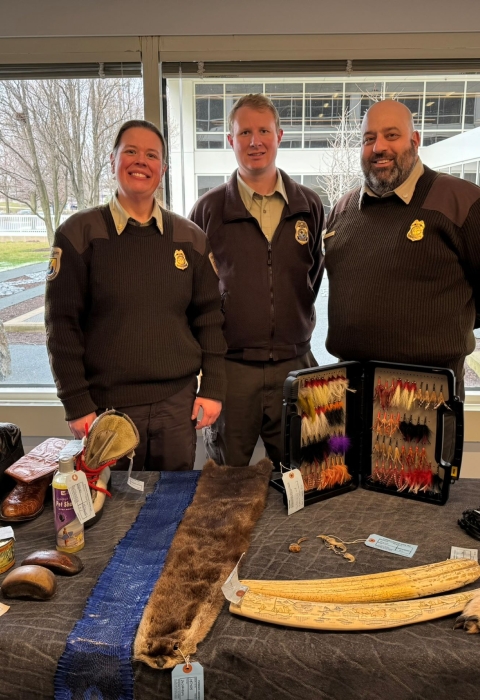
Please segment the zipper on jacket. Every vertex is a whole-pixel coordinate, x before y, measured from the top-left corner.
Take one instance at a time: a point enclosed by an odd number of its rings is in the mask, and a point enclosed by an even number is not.
[[[269,356],[273,360],[273,349],[274,327],[274,304],[273,281],[272,252],[272,246],[270,241],[268,241],[267,256],[267,263],[269,271],[270,296],[271,308],[271,344]]]

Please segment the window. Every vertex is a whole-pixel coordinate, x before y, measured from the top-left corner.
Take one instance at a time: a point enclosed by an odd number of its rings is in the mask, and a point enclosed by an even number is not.
[[[204,84],[203,83],[195,85],[196,126],[197,136],[196,143],[198,148],[220,149],[225,147],[225,139],[224,104],[223,85],[213,84]]]
[[[300,183],[313,189],[320,195],[326,213],[342,189],[356,186],[361,176],[358,153],[358,127],[368,108],[379,99],[388,98],[400,101],[412,111],[415,126],[421,134],[424,159],[428,161],[428,148],[441,149],[442,143],[456,135],[480,126],[480,81],[459,75],[373,76],[367,79],[332,76],[276,77],[238,76],[230,78],[183,78],[183,112],[180,120],[178,79],[174,77],[167,79],[176,97],[170,104],[175,122],[184,124],[183,150],[179,139],[171,143],[172,208],[180,213],[188,213],[198,197],[227,180],[236,167],[235,157],[226,139],[228,114],[237,99],[244,94],[262,92],[270,96],[279,111],[284,134],[277,158],[277,164]],[[469,162],[459,162],[447,147],[447,160],[434,167],[480,185],[479,171],[480,153],[477,146],[468,152]],[[479,374],[468,365],[467,382],[469,386],[480,386],[480,361],[478,361]],[[321,322],[325,326],[327,312],[319,307],[317,333]],[[332,158],[332,148],[335,143],[337,149],[345,148],[338,158]],[[182,197],[176,194],[182,187],[185,194],[185,206],[183,212]],[[326,283],[322,288],[321,297],[329,291]]]
[[[5,385],[53,385],[45,344],[44,307],[45,273],[54,231],[62,221],[76,211],[108,201],[114,188],[109,162],[109,156],[116,132],[124,120],[143,117],[143,95],[141,78],[112,77],[102,79],[0,80],[0,112],[2,116],[2,137],[0,143],[0,320],[4,323],[11,359],[11,373],[1,380]]]
[[[470,82],[468,80],[466,89],[465,112],[464,129],[477,128],[480,124],[480,81]]]
[[[222,175],[206,176],[199,175],[197,178],[197,192],[198,198],[205,194],[212,189],[222,184],[226,181],[226,176]]]
[[[387,82],[385,86],[385,98],[396,100],[406,105],[412,113],[416,129],[421,128],[422,123],[424,99],[424,82]]]

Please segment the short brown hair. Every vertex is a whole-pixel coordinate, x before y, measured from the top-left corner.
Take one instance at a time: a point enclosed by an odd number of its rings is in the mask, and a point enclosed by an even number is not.
[[[167,155],[167,148],[165,139],[163,135],[154,123],[146,120],[135,119],[124,122],[120,127],[115,139],[112,151],[116,155],[123,134],[128,130],[132,128],[143,128],[149,130],[158,136],[162,145],[162,159],[164,164],[166,163]]]
[[[260,93],[248,94],[241,97],[233,106],[228,116],[228,121],[229,133],[233,134],[233,124],[236,112],[242,107],[246,106],[259,111],[269,110],[273,114],[277,132],[280,130],[280,118],[277,110],[271,99],[265,95]]]

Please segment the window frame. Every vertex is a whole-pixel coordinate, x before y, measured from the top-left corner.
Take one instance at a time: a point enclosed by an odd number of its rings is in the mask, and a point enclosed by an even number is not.
[[[402,61],[443,59],[447,70],[457,73],[477,67],[480,48],[480,32],[461,33],[384,34],[380,43],[376,34],[323,35],[319,34],[293,35],[212,36],[124,36],[17,38],[0,38],[0,65],[39,64],[54,63],[123,62],[142,61],[145,118],[162,126],[162,62],[183,61],[195,63],[199,73],[205,61],[269,61],[283,63],[287,46],[290,61],[323,61],[332,63],[330,71],[342,69],[348,71],[352,64],[357,67],[357,80],[362,75],[360,66],[365,66],[363,76],[368,78],[369,63],[381,59],[394,66],[395,60]],[[21,425],[24,436],[69,435],[60,401],[56,397],[55,387],[11,387],[0,387],[0,421],[13,421]],[[480,389],[468,391],[465,404],[465,441],[477,442],[480,434]],[[463,99],[462,131],[465,130],[465,103]],[[472,74],[469,81],[475,81],[476,76]],[[412,72],[408,80],[416,79]],[[426,66],[422,72],[429,72]],[[252,83],[256,77],[250,76]]]

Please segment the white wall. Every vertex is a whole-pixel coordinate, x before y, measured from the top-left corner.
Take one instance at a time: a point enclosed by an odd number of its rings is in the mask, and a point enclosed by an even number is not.
[[[404,0],[400,3],[389,4],[382,0],[343,0],[340,4],[322,0],[262,0],[201,0],[128,0],[0,0],[0,37],[92,36],[179,35],[332,34],[439,32],[474,32],[480,30],[480,1],[472,0]]]
[[[424,163],[433,169],[435,169],[480,158],[480,127],[479,127],[455,136],[424,148],[420,149],[420,155]]]

